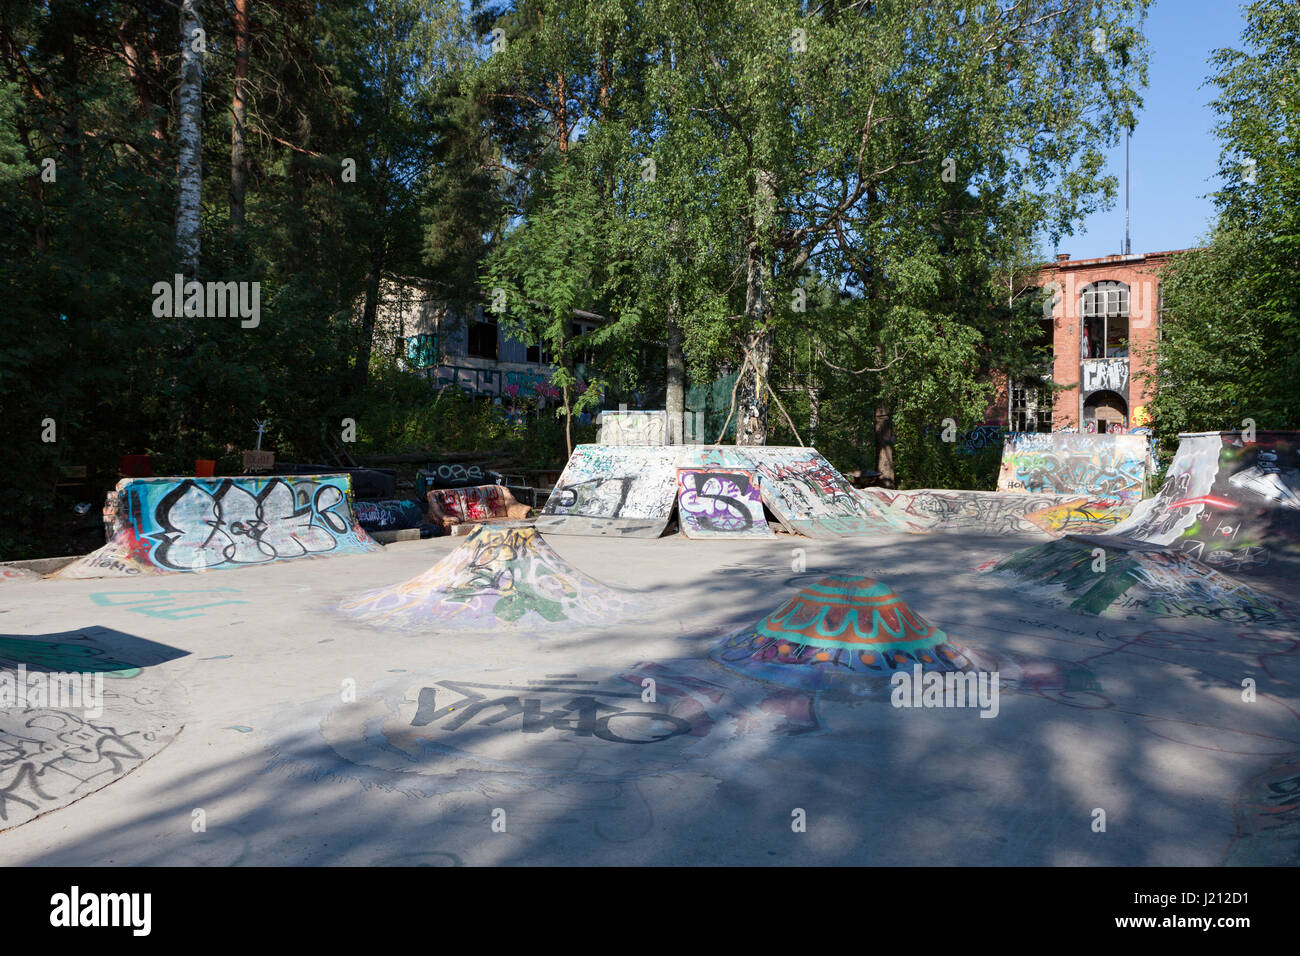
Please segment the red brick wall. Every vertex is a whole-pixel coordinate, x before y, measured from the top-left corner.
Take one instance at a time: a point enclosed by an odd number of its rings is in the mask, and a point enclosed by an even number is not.
[[[1079,427],[1080,293],[1085,286],[1098,281],[1118,281],[1128,285],[1130,296],[1129,332],[1130,348],[1129,427],[1133,427],[1135,410],[1148,405],[1153,389],[1142,377],[1152,358],[1145,353],[1157,342],[1158,331],[1159,273],[1173,253],[1163,252],[1130,257],[1111,256],[1097,259],[1057,261],[1044,266],[1040,272],[1038,283],[1042,287],[1052,282],[1060,283],[1060,293],[1053,308],[1053,379],[1057,384],[1072,386],[1056,394],[1052,427],[1057,430],[1067,426]]]

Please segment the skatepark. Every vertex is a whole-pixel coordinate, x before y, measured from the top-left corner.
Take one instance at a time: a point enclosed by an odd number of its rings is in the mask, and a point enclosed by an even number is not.
[[[0,582],[0,674],[86,672],[103,675],[103,713],[93,717],[44,699],[0,713],[0,858],[10,865],[713,865],[717,864],[1264,865],[1295,863],[1300,831],[1300,607],[1292,602],[1300,538],[1296,433],[1186,435],[1161,489],[1144,488],[1142,457],[1109,436],[1028,436],[1008,445],[998,492],[856,490],[813,449],[580,445],[541,515],[453,536],[376,545],[352,519],[345,480],[151,479],[126,488],[113,540],[52,575],[11,568]],[[980,674],[982,693],[958,703],[919,688]]]

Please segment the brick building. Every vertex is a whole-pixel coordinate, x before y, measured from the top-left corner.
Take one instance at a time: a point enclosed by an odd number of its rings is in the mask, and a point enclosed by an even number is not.
[[[1153,382],[1147,378],[1160,334],[1162,305],[1159,274],[1176,251],[1071,260],[1066,252],[1041,268],[1036,283],[1053,291],[1050,319],[1043,315],[1043,345],[1052,345],[1051,367],[1043,369],[1043,377],[1063,387],[1053,398],[1031,381],[1014,381],[1001,398],[1010,429],[1018,431],[1127,430],[1147,423],[1145,408],[1153,393]]]

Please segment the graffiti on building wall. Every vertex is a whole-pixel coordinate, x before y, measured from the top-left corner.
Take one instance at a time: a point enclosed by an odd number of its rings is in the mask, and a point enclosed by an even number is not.
[[[988,447],[1000,445],[1002,436],[1006,431],[1005,426],[990,424],[981,424],[959,436],[959,446],[963,452],[972,453],[980,451]]]
[[[682,469],[678,470],[679,493],[678,498],[679,519],[682,532],[688,537],[733,536],[772,536],[764,516],[760,492],[750,472],[739,469]]]
[[[1082,364],[1082,390],[1085,395],[1095,391],[1108,390],[1122,393],[1127,389],[1129,382],[1129,362],[1127,358],[1085,360]]]
[[[545,366],[515,368],[496,366],[458,365],[442,365],[428,371],[440,387],[455,386],[475,396],[515,399],[540,399],[544,401],[563,401],[562,390],[550,382],[551,370]],[[572,390],[575,395],[583,395],[588,387],[587,383],[579,380]]]

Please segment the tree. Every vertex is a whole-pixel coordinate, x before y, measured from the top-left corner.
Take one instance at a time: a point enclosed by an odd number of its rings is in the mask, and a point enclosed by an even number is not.
[[[1172,439],[1178,432],[1240,428],[1247,417],[1261,428],[1293,428],[1300,424],[1300,355],[1294,347],[1300,331],[1300,280],[1295,269],[1300,250],[1300,43],[1300,8],[1283,0],[1257,0],[1246,9],[1245,48],[1217,50],[1211,61],[1216,69],[1210,81],[1220,91],[1212,106],[1221,119],[1215,130],[1223,145],[1219,170],[1224,186],[1214,194],[1218,217],[1206,247],[1177,256],[1161,276],[1165,317],[1156,354],[1154,382],[1159,387],[1151,406],[1159,433]]]
[[[202,57],[206,47],[206,37],[196,0],[182,0],[180,7],[180,79],[177,96],[179,160],[179,184],[177,192],[176,239],[183,271],[191,277],[198,277],[201,248],[202,150],[202,107],[203,73]]]

